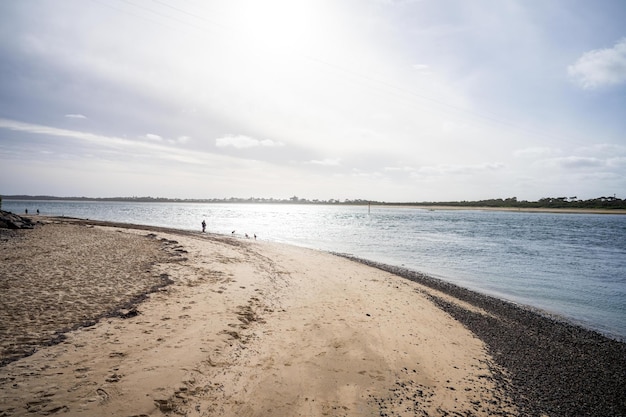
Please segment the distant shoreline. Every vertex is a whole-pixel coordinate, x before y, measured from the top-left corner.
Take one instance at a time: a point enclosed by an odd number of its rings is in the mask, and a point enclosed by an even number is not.
[[[457,211],[462,210],[543,213],[584,214],[603,214],[626,215],[626,209],[617,208],[613,209],[605,208],[561,208],[539,207],[504,207],[492,206],[435,204],[423,203],[392,203],[359,201],[349,202],[329,202],[272,200],[255,201],[243,200],[205,200],[181,199],[107,198],[84,198],[40,196],[3,196],[4,201],[18,201],[31,202],[35,201],[58,202],[109,202],[132,203],[182,203],[205,204],[258,204],[293,205],[357,206],[375,208],[379,207],[388,208],[400,208],[430,210],[444,210]]]
[[[456,211],[463,210],[486,211],[524,212],[537,213],[560,213],[583,214],[611,214],[626,215],[626,209],[595,209],[573,208],[528,208],[506,207],[466,206],[454,206],[422,205],[400,204],[396,205],[392,204],[384,205],[372,205],[372,207],[383,207],[408,208],[430,210],[445,210]]]

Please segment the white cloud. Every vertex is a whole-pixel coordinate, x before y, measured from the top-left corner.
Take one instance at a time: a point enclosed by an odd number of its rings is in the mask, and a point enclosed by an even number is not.
[[[311,164],[327,166],[338,166],[342,163],[340,158],[325,158],[327,159],[319,160],[311,160],[310,162]]]
[[[195,153],[190,152],[159,144],[139,141],[133,141],[128,139],[115,136],[105,135],[101,135],[85,132],[57,128],[48,126],[26,123],[0,118],[0,128],[36,134],[47,135],[69,139],[77,140],[88,146],[95,146],[99,154],[105,150],[111,155],[115,154],[119,157],[130,154],[137,155],[147,155],[147,158],[158,159],[166,161],[173,161],[200,165],[205,163],[203,159]],[[154,137],[160,138],[160,136],[152,134],[147,134],[146,138],[150,135]],[[72,149],[72,147],[67,147],[67,149]]]
[[[465,165],[460,165],[442,164],[434,166],[428,166],[422,167],[411,175],[416,178],[427,176],[436,176],[459,175],[473,174],[488,171],[495,171],[504,168],[504,164],[500,163],[483,163],[485,164]]]
[[[614,157],[616,158],[611,158],[607,159],[607,165],[608,167],[613,168],[626,167],[626,157]]]
[[[187,143],[192,139],[188,136],[180,136],[173,142],[178,143],[180,143],[185,144],[183,143]]]
[[[259,147],[280,147],[285,145],[280,142],[273,141],[268,139],[262,140],[243,135],[228,135],[216,139],[216,147],[233,147],[237,149],[241,149]]]
[[[598,158],[590,157],[568,156],[570,157],[558,158],[554,160],[557,164],[565,168],[570,168],[574,169],[581,168],[589,168],[604,167],[607,162]]]
[[[156,134],[149,133],[145,135],[145,138],[150,140],[159,142],[163,140],[164,139],[160,136]]]
[[[582,154],[593,155],[597,155],[610,156],[614,157],[618,155],[622,155],[626,156],[626,146],[617,144],[605,143],[597,143],[599,144],[594,144],[577,148],[576,153]]]
[[[552,154],[557,151],[551,148],[545,147],[530,147],[532,148],[519,149],[513,152],[515,157],[530,157],[530,158],[543,156]]]
[[[567,68],[569,74],[573,79],[577,83],[584,89],[596,89],[604,86],[617,85],[626,83],[626,37],[617,42],[613,48],[598,49],[586,52],[572,65]]]
[[[408,166],[403,166],[401,167],[386,167],[385,166],[384,171],[389,172],[412,172],[416,170],[412,167]]]
[[[576,154],[563,157],[550,158],[543,161],[544,165],[572,170],[602,169],[611,170],[620,170],[626,163],[626,147],[621,145],[609,144],[596,144],[588,146],[581,147],[576,150]]]
[[[158,134],[148,133],[141,137],[150,141],[167,143],[173,145],[190,143],[189,142],[191,138],[188,136],[180,136],[174,139],[169,138],[165,138]]]
[[[432,74],[432,72],[429,65],[423,64],[415,64],[411,67],[415,70],[420,74],[423,75],[428,75]]]
[[[74,119],[87,119],[87,117],[81,114],[67,114],[63,117],[67,118]]]
[[[414,69],[421,70],[425,70],[429,69],[429,66],[425,64],[414,64],[413,67]]]

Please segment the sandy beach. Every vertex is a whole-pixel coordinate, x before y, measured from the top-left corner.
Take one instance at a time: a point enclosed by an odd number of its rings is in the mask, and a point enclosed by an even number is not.
[[[626,345],[508,304],[404,270],[292,246],[204,233],[72,219],[42,218],[42,224],[30,230],[0,232],[0,416],[66,415],[79,416],[407,416],[626,415]]]

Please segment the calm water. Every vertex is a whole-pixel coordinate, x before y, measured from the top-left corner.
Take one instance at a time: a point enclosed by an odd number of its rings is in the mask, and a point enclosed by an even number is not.
[[[294,244],[329,251],[345,253],[389,264],[402,266],[508,300],[535,307],[560,316],[618,339],[626,339],[626,215],[561,214],[478,211],[433,211],[411,208],[373,207],[368,215],[368,207],[235,204],[84,202],[4,201],[2,208],[20,215],[27,208],[33,214],[38,208],[43,215],[57,215],[170,227],[199,231],[201,220],[207,220],[207,231],[229,235],[234,229],[238,236],[257,234],[260,239]]]

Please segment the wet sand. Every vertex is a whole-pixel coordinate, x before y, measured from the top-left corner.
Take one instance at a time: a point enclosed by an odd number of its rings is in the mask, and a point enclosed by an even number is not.
[[[31,230],[0,233],[0,350],[0,416],[52,415],[117,416],[185,415],[190,416],[348,416],[625,415],[624,393],[614,391],[626,381],[624,344],[584,331],[570,338],[554,335],[554,328],[538,324],[536,314],[516,308],[511,312],[491,299],[396,268],[366,264],[334,255],[286,245],[200,233],[90,221],[49,218],[48,223]],[[543,382],[545,372],[555,373],[548,354],[565,356],[569,371]],[[588,362],[594,355],[602,360]]]

